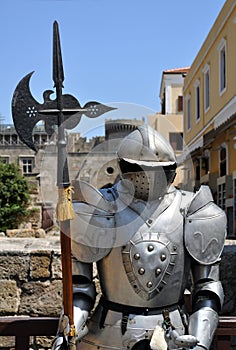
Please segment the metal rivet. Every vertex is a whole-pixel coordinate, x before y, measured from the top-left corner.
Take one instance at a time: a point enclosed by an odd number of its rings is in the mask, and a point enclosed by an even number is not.
[[[148,283],[147,281],[147,287],[150,288],[154,285],[153,284],[150,280]]]
[[[139,274],[142,275],[145,273],[145,269],[141,267],[138,271]]]
[[[136,260],[140,259],[140,254],[138,253],[137,252],[134,256],[135,261]]]
[[[161,261],[165,261],[166,259],[166,255],[165,254],[161,254]]]
[[[152,245],[148,245],[148,251],[150,252],[154,250],[154,246]]]
[[[156,270],[156,275],[160,275],[161,271],[160,267],[159,269],[158,267]]]
[[[148,222],[148,224],[151,224],[152,223],[152,219],[149,219]]]

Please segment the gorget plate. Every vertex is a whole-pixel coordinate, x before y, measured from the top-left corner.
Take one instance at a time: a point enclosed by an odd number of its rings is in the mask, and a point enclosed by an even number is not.
[[[122,253],[124,267],[130,283],[136,293],[146,300],[152,299],[156,294],[160,293],[168,282],[168,280],[172,273],[174,267],[177,254],[177,247],[171,241],[164,242],[156,238],[159,236],[154,233],[143,234],[143,233],[135,236],[139,236],[137,240],[131,241],[123,248]]]

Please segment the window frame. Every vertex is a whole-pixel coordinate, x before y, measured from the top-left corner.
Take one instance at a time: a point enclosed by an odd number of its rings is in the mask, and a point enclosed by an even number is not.
[[[218,157],[219,161],[219,177],[220,177],[228,175],[228,145],[226,143],[222,143],[220,146],[218,154],[219,158]],[[221,159],[221,153],[222,149],[225,149],[226,157],[225,155],[225,160]],[[225,172],[226,173],[222,174],[222,165],[225,161]]]
[[[197,79],[194,84],[195,90],[195,122],[198,123],[199,123],[200,119],[201,119],[200,104],[200,81],[201,80]]]
[[[206,64],[203,70],[204,78],[204,112],[207,113],[209,111],[210,107],[210,65],[208,64]]]
[[[33,170],[35,166],[35,158],[36,157],[32,156],[22,155],[24,156],[19,156],[19,165],[22,170],[23,175],[29,175],[33,174]],[[24,161],[32,161],[32,164],[24,164]],[[30,166],[31,166],[31,171],[28,171]],[[25,167],[27,168],[27,171],[24,171]]]
[[[183,96],[182,95],[178,95],[177,104],[177,111],[179,112],[183,112]]]
[[[205,175],[209,174],[211,171],[211,154],[209,149],[206,149],[204,152],[204,156],[202,161],[202,168],[201,166],[202,171],[204,174]],[[204,168],[203,167],[203,163],[204,165],[208,165]]]
[[[190,131],[191,129],[191,96],[189,93],[186,97],[186,117],[187,115],[186,122],[186,127],[187,131]]]
[[[9,164],[10,162],[10,156],[6,155],[1,155],[0,158],[0,162],[2,162],[6,164]]]
[[[220,42],[218,46],[219,64],[219,92],[220,96],[226,91],[227,79],[227,63],[226,65],[227,57],[227,49],[226,40],[224,37]]]

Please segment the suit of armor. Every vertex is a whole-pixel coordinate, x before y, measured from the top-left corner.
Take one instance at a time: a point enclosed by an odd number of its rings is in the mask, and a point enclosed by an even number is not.
[[[219,263],[224,244],[226,228],[226,220],[224,212],[214,203],[208,186],[203,186],[195,193],[178,190],[172,185],[175,173],[176,163],[174,153],[167,141],[162,138],[160,134],[149,127],[143,125],[123,140],[118,155],[121,171],[121,179],[111,188],[98,191],[88,184],[80,183],[80,200],[74,202],[76,217],[72,222],[72,237],[74,300],[75,323],[78,331],[78,348],[87,350],[98,349],[151,349],[155,350],[174,349],[209,349],[218,321],[218,314],[223,304],[223,292],[219,277]],[[93,268],[95,263],[100,282],[101,296],[95,308],[96,292],[93,280]],[[188,315],[184,300],[184,293],[187,288],[191,288],[192,296],[192,313]]]

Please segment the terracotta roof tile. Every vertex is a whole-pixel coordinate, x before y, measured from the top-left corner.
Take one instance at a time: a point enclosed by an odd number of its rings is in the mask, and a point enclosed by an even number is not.
[[[163,74],[174,73],[187,73],[189,71],[190,67],[185,67],[183,68],[177,68],[166,70],[163,71]]]

